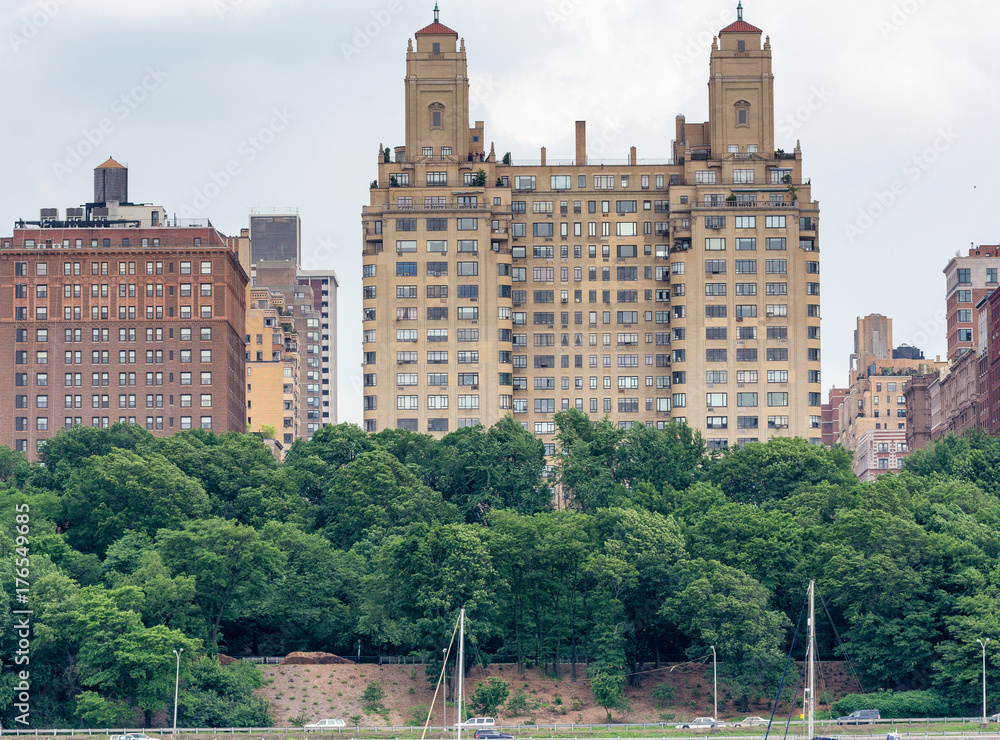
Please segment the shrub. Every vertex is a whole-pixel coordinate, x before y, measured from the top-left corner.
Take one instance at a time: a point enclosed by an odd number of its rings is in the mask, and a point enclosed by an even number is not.
[[[490,677],[485,684],[477,682],[475,690],[469,700],[469,704],[473,711],[480,715],[491,715],[496,713],[498,707],[507,700],[509,693],[509,686],[506,680],[498,677]]]
[[[948,716],[950,708],[945,700],[934,691],[907,691],[903,692],[882,691],[869,694],[850,694],[833,703],[833,710],[838,715],[846,715],[861,709],[878,709],[883,719],[902,718],[939,717]]]
[[[380,680],[376,680],[367,684],[362,693],[362,705],[367,711],[378,712],[383,711],[382,703],[386,695],[384,687]]]
[[[505,707],[506,714],[515,717],[524,716],[528,710],[528,703],[523,689],[518,689],[515,693],[513,697],[508,700]]]
[[[653,699],[654,705],[657,709],[662,709],[669,705],[673,702],[675,693],[674,688],[665,684],[661,683],[654,688],[651,693],[651,698]]]
[[[410,708],[410,716],[407,724],[411,726],[421,726],[426,722],[428,713],[430,709],[426,703],[418,703]]]

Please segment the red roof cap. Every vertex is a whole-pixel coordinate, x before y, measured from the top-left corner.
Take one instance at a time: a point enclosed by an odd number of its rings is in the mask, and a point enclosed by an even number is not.
[[[457,37],[459,33],[436,21],[435,22],[416,32],[415,36],[430,35],[449,35]]]
[[[762,30],[740,19],[720,31],[719,33],[763,33]]]

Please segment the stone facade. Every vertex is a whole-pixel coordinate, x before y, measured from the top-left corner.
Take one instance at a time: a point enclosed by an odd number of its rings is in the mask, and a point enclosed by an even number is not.
[[[550,162],[544,148],[535,162],[500,156],[485,142],[483,121],[469,125],[467,60],[464,39],[435,19],[407,49],[405,146],[378,150],[378,175],[363,213],[364,299],[364,419],[367,432],[397,427],[439,435],[475,424],[491,425],[510,413],[554,452],[555,412],[576,408],[596,419],[608,416],[623,427],[683,421],[702,431],[712,449],[793,435],[821,443],[819,210],[803,173],[801,150],[775,150],[770,40],[743,19],[722,30],[712,46],[708,123],[690,124],[678,116],[673,152],[660,160],[641,160],[633,148],[627,161],[599,162],[587,156],[586,123],[577,121],[576,159]]]

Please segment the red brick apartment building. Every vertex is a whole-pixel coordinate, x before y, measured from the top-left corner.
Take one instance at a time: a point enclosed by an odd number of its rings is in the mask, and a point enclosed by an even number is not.
[[[105,427],[118,421],[142,425],[159,436],[195,427],[221,432],[245,430],[244,330],[247,275],[235,250],[207,221],[199,226],[160,225],[156,210],[152,219],[113,221],[89,204],[85,219],[80,212],[63,222],[51,211],[35,224],[18,223],[11,236],[0,240],[0,442],[36,459],[38,446],[63,427],[86,425]]]

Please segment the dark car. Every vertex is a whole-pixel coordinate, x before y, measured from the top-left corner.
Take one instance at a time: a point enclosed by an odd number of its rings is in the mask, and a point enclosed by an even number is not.
[[[838,725],[850,725],[871,724],[880,719],[880,712],[876,709],[867,709],[865,710],[857,710],[846,716],[838,717],[836,721]]]
[[[477,740],[513,740],[514,736],[509,734],[502,733],[500,730],[492,729],[480,729],[475,731],[474,736]]]

